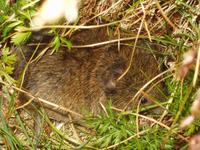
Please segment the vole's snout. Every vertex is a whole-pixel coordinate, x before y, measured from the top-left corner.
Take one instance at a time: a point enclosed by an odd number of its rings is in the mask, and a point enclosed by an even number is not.
[[[107,81],[105,85],[106,89],[111,91],[115,90],[116,86],[116,82],[112,79],[111,79]]]

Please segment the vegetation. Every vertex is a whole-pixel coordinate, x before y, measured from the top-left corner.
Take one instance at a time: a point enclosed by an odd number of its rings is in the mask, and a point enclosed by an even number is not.
[[[110,104],[106,109],[106,113],[103,113],[94,118],[86,118],[80,126],[73,122],[67,123],[62,126],[55,121],[49,119],[43,110],[39,110],[43,117],[42,126],[44,127],[35,140],[36,135],[33,124],[33,116],[22,107],[16,96],[20,90],[19,81],[15,81],[12,77],[15,62],[17,58],[13,52],[14,47],[31,42],[31,38],[34,36],[30,24],[39,4],[39,0],[22,0],[10,4],[5,0],[0,0],[0,81],[1,85],[0,104],[0,146],[3,149],[34,149],[35,143],[42,149],[111,149],[130,150],[128,149],[149,150],[163,149],[170,150],[174,149],[185,150],[189,147],[193,150],[189,138],[197,136],[200,126],[198,117],[185,128],[181,128],[180,124],[184,119],[191,114],[190,110],[199,86],[198,74],[199,56],[195,57],[195,62],[185,67],[188,73],[184,74],[181,69],[183,56],[188,50],[194,49],[198,55],[200,51],[200,1],[196,0],[173,0],[167,1],[157,0],[153,1],[149,0],[145,0],[125,1],[117,0],[111,5],[103,0],[87,3],[87,9],[81,9],[79,20],[72,26],[61,22],[62,26],[45,26],[48,31],[48,35],[52,38],[45,45],[45,49],[51,48],[53,53],[59,51],[60,46],[65,46],[70,49],[74,46],[70,40],[70,36],[80,25],[84,25],[89,28],[102,26],[106,26],[114,32],[125,32],[131,35],[136,39],[133,48],[139,39],[143,39],[151,41],[163,49],[160,64],[165,64],[166,72],[163,72],[163,77],[168,93],[167,101],[161,104],[166,110],[161,115],[153,116],[142,113],[136,109],[129,111],[118,110]],[[91,18],[101,24],[88,25]],[[180,76],[181,80],[175,80],[175,75]],[[91,14],[85,11],[94,8]],[[42,43],[35,42],[34,44],[38,45]],[[149,108],[142,110],[143,113]],[[153,51],[150,47],[148,50]]]

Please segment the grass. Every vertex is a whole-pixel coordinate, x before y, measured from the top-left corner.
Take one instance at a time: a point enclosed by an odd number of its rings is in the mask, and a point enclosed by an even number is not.
[[[33,121],[36,117],[23,107],[19,109],[20,103],[17,96],[18,92],[17,83],[12,77],[16,57],[13,53],[13,47],[23,44],[30,43],[33,33],[29,25],[38,5],[38,1],[22,0],[18,1],[10,6],[6,2],[6,0],[1,0],[0,5],[0,77],[1,88],[0,103],[0,148],[14,150],[19,149],[34,149],[36,144],[42,149],[114,149],[127,150],[131,149],[146,150],[155,150],[163,149],[170,150],[179,149],[183,150],[187,149],[191,143],[188,139],[198,134],[199,128],[199,117],[185,129],[181,128],[180,124],[183,119],[191,114],[190,109],[199,86],[198,73],[198,67],[191,69],[185,78],[177,82],[174,76],[181,64],[185,52],[191,49],[197,42],[197,53],[199,53],[200,28],[199,19],[199,8],[200,2],[193,0],[180,0],[164,1],[158,0],[154,1],[148,0],[138,1],[116,1],[114,5],[110,5],[104,1],[99,0],[94,9],[90,11],[92,3],[87,3],[84,8],[80,10],[80,18],[76,25],[45,26],[52,38],[46,43],[39,43],[45,45],[45,50],[52,48],[52,54],[59,50],[60,47],[64,46],[70,49],[74,47],[93,47],[97,45],[106,44],[129,41],[131,39],[135,41],[131,45],[133,48],[138,47],[137,42],[142,39],[152,43],[159,49],[163,51],[156,51],[162,55],[160,65],[164,64],[168,72],[164,74],[161,80],[164,80],[168,93],[168,100],[161,105],[167,110],[160,115],[154,116],[150,114],[146,115],[148,108],[143,110],[144,113],[137,113],[141,111],[136,109],[126,111],[117,109],[110,104],[104,112],[93,118],[88,117],[78,124],[72,120],[67,123],[62,123],[50,120],[42,109],[38,110],[42,117],[41,130],[40,135],[36,135]],[[70,40],[70,36],[76,30],[80,28],[98,28],[102,26],[106,27],[114,33],[120,35],[124,33],[129,36],[104,43],[99,43],[84,45],[73,45]],[[154,49],[145,45],[144,49],[154,54]],[[100,23],[100,25],[96,24],[90,25],[90,19]],[[39,41],[31,44],[37,45]],[[172,64],[170,69],[168,64]]]

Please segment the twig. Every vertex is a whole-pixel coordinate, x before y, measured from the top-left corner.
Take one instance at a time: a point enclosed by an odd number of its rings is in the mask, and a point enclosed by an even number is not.
[[[72,48],[91,48],[105,45],[110,44],[116,43],[120,41],[127,41],[134,40],[138,37],[126,37],[128,38],[123,38],[111,40],[100,42],[91,44],[81,45],[73,45]],[[146,39],[149,37],[145,36],[140,36],[137,38],[142,39]],[[35,46],[38,44],[27,44],[27,46]],[[44,43],[40,43],[41,46],[47,45],[49,44]],[[63,47],[68,47],[65,45],[63,45]],[[153,39],[155,39],[154,37]]]
[[[144,92],[145,87],[146,88],[154,81],[165,74],[172,71],[172,69],[169,69],[159,74],[153,78],[142,87],[134,96],[127,104],[124,108],[123,110],[126,110],[130,103],[136,99],[140,94],[143,90]]]
[[[172,27],[173,27],[174,31],[176,28],[174,24],[173,24],[165,14],[163,10],[160,5],[159,1],[157,0],[156,0],[156,4],[161,13],[161,14],[169,25]]]
[[[151,129],[147,129],[147,130],[142,131],[136,134],[131,136],[124,140],[120,142],[110,146],[106,148],[100,149],[103,150],[111,149],[115,148],[120,145],[127,142],[128,141],[133,140],[131,139],[138,137],[136,136],[142,135],[150,130]],[[141,115],[136,113],[128,112],[125,114],[130,114],[141,117],[157,124],[167,129],[167,130],[171,130],[170,127],[169,127],[162,123],[157,121],[158,120],[152,119],[154,118],[147,117],[143,115]],[[173,132],[176,134],[182,139],[187,142],[189,141],[185,138],[185,137],[181,135],[176,133],[177,132]],[[115,111],[123,112],[123,110],[116,108],[112,107],[112,109],[117,110]]]
[[[200,45],[199,47],[200,44],[200,40],[197,45],[197,58],[196,62],[195,71],[193,79],[193,87],[195,87],[198,77],[199,72],[200,58]]]
[[[76,141],[77,139],[80,144],[82,142],[74,126],[74,123],[73,123],[71,115],[69,114],[68,116],[70,120],[70,124],[74,137],[75,135]]]
[[[174,131],[172,131],[170,127],[164,124],[163,123],[156,120],[152,118],[139,114],[131,112],[124,112],[124,115],[130,114],[131,115],[138,116],[145,119],[155,123],[161,126],[162,127],[163,127],[169,131],[171,131],[176,134],[180,136],[179,137],[185,141],[189,142],[188,141],[184,136],[183,136],[179,134],[178,134]],[[123,112],[123,110],[113,107],[111,108],[117,111],[122,112]]]
[[[34,96],[28,92],[17,87],[12,85],[10,85],[7,83],[3,81],[0,81],[0,83],[6,86],[8,86],[23,93],[27,95],[31,98],[33,98],[33,101],[40,102],[38,103],[46,104],[46,106],[56,111],[61,110],[58,112],[62,111],[62,113],[66,114],[68,113],[72,113],[70,114],[75,115],[81,118],[83,118],[83,115],[80,114],[71,110],[61,106],[48,101],[38,97]]]
[[[131,55],[131,56],[128,67],[127,68],[124,72],[117,80],[118,81],[122,79],[128,72],[131,67],[133,60],[133,58],[135,51],[138,39],[143,25],[145,17],[145,15],[144,15],[141,21],[140,26],[137,33],[134,44],[133,49]]]

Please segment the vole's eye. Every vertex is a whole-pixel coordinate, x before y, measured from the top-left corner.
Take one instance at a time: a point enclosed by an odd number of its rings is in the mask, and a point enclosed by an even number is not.
[[[141,100],[141,104],[146,104],[148,101],[148,99],[144,97],[142,97]]]

